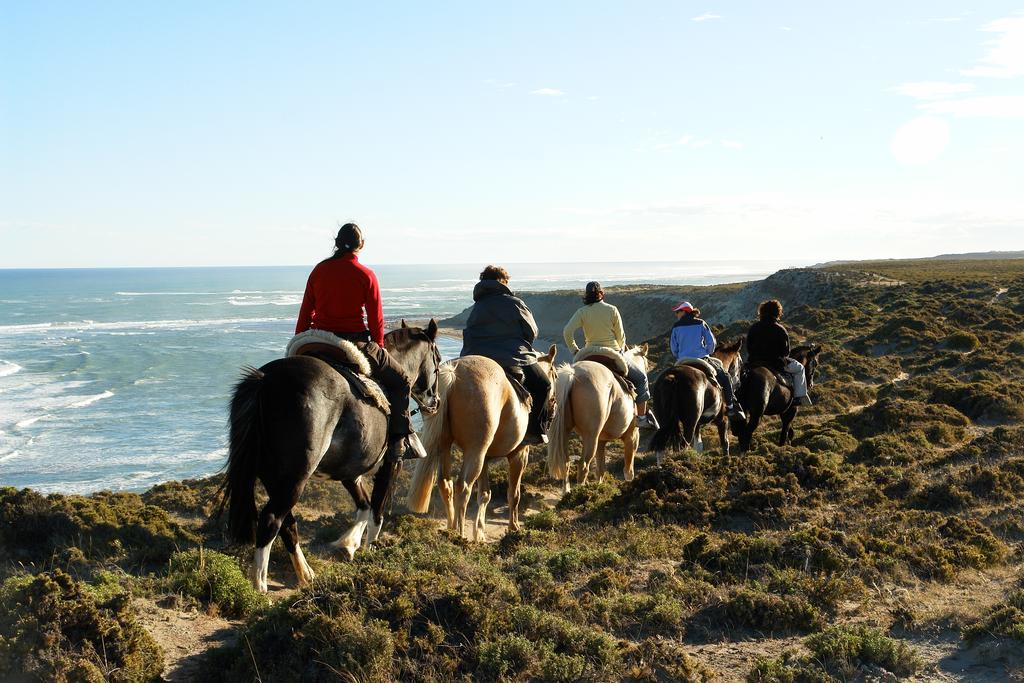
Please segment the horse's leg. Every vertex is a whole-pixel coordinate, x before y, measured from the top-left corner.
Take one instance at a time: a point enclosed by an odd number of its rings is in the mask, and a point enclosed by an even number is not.
[[[474,529],[474,540],[480,542],[486,541],[486,514],[488,506],[492,496],[488,470],[485,464],[477,481],[477,488],[478,506]]]
[[[632,481],[634,478],[634,462],[637,445],[636,436],[636,427],[634,423],[626,432],[622,438],[624,457],[624,481]]]
[[[451,454],[452,444],[449,440],[447,443],[442,443],[440,449],[440,474],[437,484],[440,498],[444,506],[447,522],[447,529],[452,530],[456,529],[455,512],[453,497],[454,492],[452,478],[452,459]]]
[[[716,426],[718,431],[721,449],[723,455],[729,455],[730,447],[728,437],[728,418],[724,413],[720,413],[716,420]]]
[[[367,531],[363,544],[363,548],[369,548],[377,540],[383,524],[384,516],[384,511],[390,500],[394,485],[395,479],[402,463],[398,462],[389,463],[385,461],[379,468],[375,476],[370,501],[370,516],[367,527]]]
[[[524,472],[528,463],[529,447],[525,447],[509,456],[508,489],[509,531],[516,531],[520,530],[519,517],[519,506],[521,491],[521,484]]]
[[[465,521],[467,512],[469,497],[476,482],[483,470],[486,451],[489,446],[489,443],[477,448],[464,451],[462,470],[458,480],[454,482],[454,495],[455,523],[456,529],[460,535],[464,535]]]
[[[582,449],[580,460],[577,464],[577,470],[576,481],[577,485],[582,485],[586,483],[591,465],[594,461],[599,445],[599,433],[593,434],[580,434]]]
[[[795,404],[790,406],[781,416],[781,429],[779,443],[780,446],[784,446],[792,440],[793,432],[791,425],[799,409]]]
[[[291,510],[297,502],[305,484],[305,478],[290,487],[268,491],[269,499],[260,512],[257,521],[255,542],[256,546],[251,578],[254,586],[259,592],[267,592],[268,572],[271,546],[287,517],[291,514]]]
[[[694,448],[698,453],[703,451],[703,444],[700,438],[700,419],[703,413],[704,407],[703,394],[699,394],[694,402],[684,405],[682,410],[683,438],[687,446]]]
[[[607,442],[603,441],[599,441],[596,453],[597,472],[596,477],[597,481],[599,482],[603,481],[606,471],[606,450]]]
[[[299,586],[309,585],[316,575],[308,564],[300,547],[297,529],[297,522],[292,512],[288,512],[283,522],[279,534],[288,552],[296,574]]]
[[[330,544],[334,548],[342,549],[347,553],[350,560],[354,558],[354,555],[360,544],[363,534],[371,515],[370,499],[361,478],[354,480],[343,480],[342,483],[350,494],[356,506],[355,521],[352,527],[336,541]]]

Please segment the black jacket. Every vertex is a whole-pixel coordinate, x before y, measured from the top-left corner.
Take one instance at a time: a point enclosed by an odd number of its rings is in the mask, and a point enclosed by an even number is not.
[[[746,344],[748,356],[748,362],[756,364],[764,364],[777,365],[783,363],[790,353],[790,342],[788,332],[778,321],[759,320],[750,327],[747,337]]]
[[[463,346],[460,356],[481,355],[492,359],[503,367],[526,366],[536,362],[538,355],[533,349],[532,344],[536,338],[538,329],[532,314],[522,300],[514,296],[508,287],[494,280],[484,280],[477,283],[473,291],[474,304],[470,312],[463,334]]]

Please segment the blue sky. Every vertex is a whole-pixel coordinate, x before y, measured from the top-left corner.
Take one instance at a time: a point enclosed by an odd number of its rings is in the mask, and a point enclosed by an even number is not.
[[[4,3],[0,15],[0,267],[309,264],[329,252],[335,221],[355,219],[370,238],[364,260],[378,263],[749,258],[813,260],[927,255],[944,252],[1024,248],[1024,3],[985,2],[711,2],[443,3],[192,3]]]

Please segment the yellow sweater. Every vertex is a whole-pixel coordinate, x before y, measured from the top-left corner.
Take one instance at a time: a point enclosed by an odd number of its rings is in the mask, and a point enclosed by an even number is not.
[[[579,349],[574,338],[574,332],[582,326],[586,345],[606,347],[621,351],[625,348],[625,338],[621,319],[618,309],[614,306],[600,301],[590,305],[584,305],[576,311],[563,330],[563,337],[568,348],[575,354]]]

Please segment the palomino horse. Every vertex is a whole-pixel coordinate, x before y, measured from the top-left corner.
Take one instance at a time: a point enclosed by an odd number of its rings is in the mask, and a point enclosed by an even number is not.
[[[257,589],[266,593],[270,547],[280,532],[301,585],[312,580],[313,574],[300,549],[296,521],[292,512],[309,478],[314,475],[341,481],[356,502],[356,524],[334,544],[353,556],[368,526],[367,545],[375,541],[380,530],[384,508],[390,496],[399,462],[382,462],[388,433],[388,416],[380,409],[355,395],[347,380],[325,361],[307,356],[295,356],[272,361],[257,370],[250,367],[235,388],[231,403],[229,451],[221,510],[229,508],[228,533],[239,542],[256,543],[252,580]],[[413,397],[425,412],[436,410],[440,355],[436,346],[437,325],[432,319],[426,330],[404,326],[385,335],[385,348],[413,380]],[[270,499],[257,515],[254,485],[259,478]],[[377,467],[371,499],[361,479]]]
[[[639,444],[639,431],[636,425],[634,397],[624,390],[610,369],[600,362],[584,360],[572,364],[564,364],[558,368],[555,388],[556,414],[548,433],[548,471],[553,478],[563,481],[563,492],[570,492],[568,452],[569,437],[574,430],[579,434],[582,444],[582,455],[576,470],[576,485],[584,484],[596,457],[598,481],[605,475],[605,452],[607,441],[622,440],[624,455],[624,477],[627,482],[633,479],[633,460]],[[649,347],[645,344],[627,350],[625,354],[627,361],[639,362],[646,372],[649,366],[646,355]]]
[[[727,406],[722,390],[711,381],[702,369],[688,365],[677,365],[668,369],[657,379],[652,388],[655,408],[662,421],[662,426],[652,437],[649,448],[655,452],[658,464],[663,463],[665,450],[677,450],[691,446],[698,452],[704,451],[699,428],[711,422],[717,426],[722,453],[729,454]],[[738,386],[742,362],[740,353],[742,339],[730,345],[719,345],[711,355],[722,362],[734,385]]]
[[[486,512],[491,496],[487,462],[507,457],[509,463],[508,484],[509,530],[519,530],[518,509],[522,476],[529,457],[529,447],[516,448],[521,444],[527,429],[529,406],[520,399],[508,380],[502,367],[492,360],[481,356],[466,356],[442,365],[439,380],[439,408],[435,413],[424,418],[423,429],[419,432],[429,457],[417,463],[408,499],[409,508],[414,512],[427,512],[432,488],[436,481],[446,510],[448,527],[463,535],[469,497],[474,485],[478,483],[478,509],[474,527],[474,540],[484,541]],[[463,455],[461,472],[456,480],[452,480],[452,445],[458,446]],[[553,366],[556,350],[552,344],[547,355],[538,358],[543,370],[553,379]]]
[[[738,439],[741,452],[749,450],[753,435],[763,415],[781,415],[781,430],[778,445],[786,445],[793,437],[792,422],[798,411],[798,406],[794,403],[791,389],[786,385],[779,383],[772,369],[764,367],[756,367],[749,370],[737,396],[748,417],[746,422],[732,421],[732,431]],[[801,362],[805,369],[808,390],[812,387],[819,356],[822,346],[798,346],[790,351],[790,357]]]

